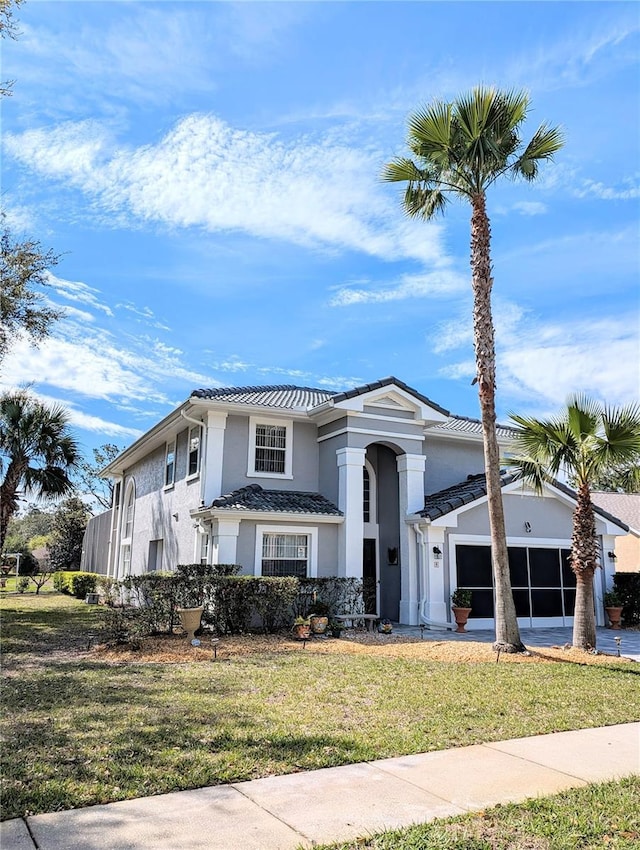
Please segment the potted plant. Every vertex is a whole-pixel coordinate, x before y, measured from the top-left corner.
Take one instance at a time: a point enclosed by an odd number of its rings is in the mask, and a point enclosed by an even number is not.
[[[301,640],[309,639],[311,632],[311,628],[310,619],[298,615],[294,621],[292,629],[293,634],[296,639]]]
[[[616,590],[612,590],[604,593],[604,607],[610,622],[610,626],[612,630],[619,630],[621,622],[623,606],[622,600]]]
[[[330,632],[332,636],[336,638],[340,638],[342,633],[346,627],[342,621],[333,619],[329,621],[328,627]]]
[[[326,632],[329,620],[329,606],[321,600],[315,600],[309,615],[311,630],[314,634],[323,634]]]
[[[459,588],[454,591],[451,597],[452,608],[457,626],[456,633],[462,633],[466,632],[465,626],[472,609],[471,607],[472,591]]]
[[[393,627],[392,622],[388,619],[382,619],[378,626],[378,632],[384,634],[388,634],[392,633]]]

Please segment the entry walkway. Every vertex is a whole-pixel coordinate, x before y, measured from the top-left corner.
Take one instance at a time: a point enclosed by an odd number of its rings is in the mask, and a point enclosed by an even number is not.
[[[293,850],[321,843],[345,841],[391,828],[398,828],[537,796],[549,795],[566,789],[640,773],[640,722],[615,726],[545,735],[262,779],[42,815],[5,822],[0,829],[1,850]]]

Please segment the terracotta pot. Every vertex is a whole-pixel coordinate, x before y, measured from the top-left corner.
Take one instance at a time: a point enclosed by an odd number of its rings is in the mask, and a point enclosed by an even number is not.
[[[311,626],[308,624],[294,624],[292,630],[294,637],[298,640],[306,640],[310,638],[311,632]]]
[[[326,632],[328,624],[328,616],[311,615],[310,620],[311,629],[314,634],[323,634]]]
[[[621,617],[623,608],[615,606],[607,607],[606,606],[605,610],[610,621],[610,628],[613,630],[620,630]]]
[[[473,608],[452,607],[457,627],[456,633],[466,633],[465,627],[472,609]]]
[[[195,632],[200,626],[201,617],[205,606],[199,606],[192,608],[178,608],[177,612],[180,618],[181,624],[183,628],[187,633],[187,638],[190,643],[193,639],[194,641]]]

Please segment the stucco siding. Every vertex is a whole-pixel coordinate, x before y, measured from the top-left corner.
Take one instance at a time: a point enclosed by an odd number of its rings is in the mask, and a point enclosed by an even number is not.
[[[436,439],[427,437],[425,441],[426,467],[426,493],[431,494],[464,481],[468,475],[484,473],[484,458],[482,442],[467,444],[459,440]]]
[[[507,537],[524,537],[530,534],[533,538],[571,539],[572,508],[552,498],[541,498],[512,493],[503,495],[503,499]],[[487,506],[486,502],[460,514],[457,527],[453,532],[457,534],[489,535]],[[531,531],[525,531],[525,522],[529,523]]]

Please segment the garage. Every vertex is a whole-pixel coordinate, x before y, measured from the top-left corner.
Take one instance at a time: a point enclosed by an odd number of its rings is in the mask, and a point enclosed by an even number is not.
[[[510,574],[517,617],[521,626],[548,626],[571,625],[573,620],[576,580],[569,563],[570,549],[548,546],[508,546]],[[457,586],[473,590],[471,620],[494,621],[494,601],[490,547],[485,545],[459,545],[455,546]]]

